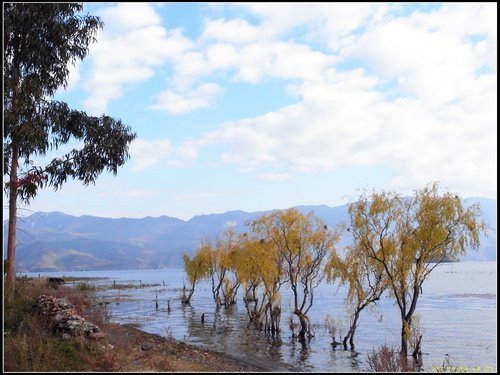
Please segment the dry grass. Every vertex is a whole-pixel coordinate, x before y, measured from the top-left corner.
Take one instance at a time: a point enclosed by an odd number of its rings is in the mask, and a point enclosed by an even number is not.
[[[142,283],[142,282],[138,284],[136,283],[118,283],[114,282],[107,288],[112,289],[118,290],[127,289],[132,289],[147,288],[156,286],[160,286],[161,285],[157,283],[153,284]]]
[[[79,291],[65,286],[55,286],[44,278],[22,278],[17,281],[16,290],[12,299],[4,298],[4,371],[34,371],[38,372],[51,371],[83,371],[89,369],[88,359],[94,360],[100,357],[97,343],[89,341],[83,338],[68,341],[64,341],[61,337],[54,335],[46,321],[35,315],[33,307],[38,296],[42,294],[53,295],[59,298],[64,296],[76,307],[79,314],[83,314],[90,305],[92,296],[83,294]]]
[[[220,372],[257,372],[263,369],[240,363],[223,355],[198,349],[172,339],[150,334],[129,326],[110,323],[106,301],[97,300],[92,288],[73,288],[63,285],[55,288],[42,278],[29,279],[23,278],[18,281],[15,294],[12,300],[4,299],[4,371],[17,372],[152,372],[160,371],[171,372],[197,372],[201,371]],[[77,313],[100,327],[102,335],[98,341],[80,337],[65,341],[46,327],[50,326],[34,314],[33,305],[40,294],[52,295],[59,298],[65,296],[77,309]]]
[[[370,370],[374,372],[414,372],[418,371],[418,367],[412,358],[411,363],[406,356],[398,351],[385,345],[380,346],[377,351],[374,348],[372,353],[368,355],[367,363]]]

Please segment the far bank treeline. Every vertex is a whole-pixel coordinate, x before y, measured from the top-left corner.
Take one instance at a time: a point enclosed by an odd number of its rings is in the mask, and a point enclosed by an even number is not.
[[[350,316],[349,329],[341,343],[354,349],[354,337],[360,314],[363,309],[378,300],[386,290],[395,301],[401,317],[401,353],[407,356],[410,344],[413,357],[419,357],[421,337],[412,320],[424,281],[436,266],[447,259],[463,255],[470,249],[478,250],[480,234],[488,229],[478,204],[465,209],[459,196],[448,192],[440,193],[438,183],[433,184],[415,192],[414,197],[406,198],[392,192],[374,192],[360,196],[357,201],[349,205],[350,222],[330,228],[312,213],[306,215],[293,208],[261,216],[248,224],[249,231],[238,234],[229,227],[214,244],[207,240],[202,243],[193,257],[184,254],[185,269],[189,285],[184,289],[183,303],[190,304],[197,282],[204,279],[211,280],[213,297],[216,307],[234,305],[239,287],[243,289],[243,299],[250,322],[257,328],[274,334],[280,330],[281,304],[280,288],[288,283],[291,296],[293,316],[289,325],[292,331],[297,327],[299,339],[311,335],[311,325],[307,314],[314,303],[314,290],[325,277],[329,283],[344,285],[348,288],[346,302]],[[352,244],[344,249],[341,256],[336,246],[341,236],[352,236]]]

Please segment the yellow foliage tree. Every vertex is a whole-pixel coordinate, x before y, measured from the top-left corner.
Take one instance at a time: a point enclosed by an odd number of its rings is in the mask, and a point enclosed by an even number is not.
[[[240,281],[236,272],[237,251],[239,244],[239,238],[233,227],[228,227],[223,233],[222,238],[217,240],[217,246],[212,258],[213,264],[212,284],[217,308],[221,305],[230,306],[236,304],[236,296],[240,285]],[[219,296],[222,292],[222,298]]]
[[[269,270],[270,273],[280,272],[280,279],[289,283],[293,296],[293,314],[298,318],[300,325],[299,338],[305,338],[306,334],[311,334],[311,327],[307,314],[313,304],[314,296],[314,291],[323,277],[323,261],[328,254],[335,251],[335,244],[339,238],[338,234],[329,230],[325,224],[311,213],[304,215],[294,208],[278,211],[259,217],[254,224],[254,231],[260,234],[265,242],[269,244],[270,252],[274,254],[277,267]]]
[[[360,259],[364,258],[376,267],[383,267],[387,281],[387,286],[399,309],[402,323],[401,334],[401,353],[408,355],[408,341],[411,335],[412,320],[422,288],[423,283],[435,267],[446,259],[465,255],[468,249],[477,249],[480,244],[480,234],[486,231],[487,227],[478,204],[465,209],[459,196],[448,192],[440,194],[438,184],[434,183],[426,188],[416,191],[414,197],[404,198],[395,193],[385,192],[361,195],[358,200],[348,206],[351,219],[351,229],[354,239],[354,247]],[[420,348],[416,348],[413,354],[415,356]]]
[[[186,304],[190,304],[191,299],[194,292],[196,284],[201,280],[208,277],[209,273],[210,258],[212,249],[209,243],[203,243],[192,258],[186,254],[183,255],[184,267],[189,284],[188,290],[187,291],[185,285],[183,289],[182,303]]]
[[[362,311],[367,307],[379,300],[382,294],[387,287],[387,279],[384,268],[380,263],[369,257],[357,246],[347,246],[345,255],[342,259],[337,253],[332,253],[325,268],[328,282],[333,283],[339,280],[340,286],[345,285],[348,287],[345,303],[350,316],[349,329],[343,340],[344,349],[347,350],[348,342],[351,350],[354,350],[354,338],[356,330],[359,324],[359,318]],[[332,344],[335,346],[341,343],[336,341],[334,336]]]
[[[261,317],[263,317],[264,308],[266,303],[265,293],[263,290],[263,274],[261,266],[261,262],[265,263],[270,260],[262,257],[268,255],[260,249],[262,244],[260,240],[256,238],[252,238],[245,233],[240,238],[239,245],[235,254],[235,270],[244,289],[243,293],[244,295],[243,299],[250,323],[254,323],[256,327],[261,327]]]

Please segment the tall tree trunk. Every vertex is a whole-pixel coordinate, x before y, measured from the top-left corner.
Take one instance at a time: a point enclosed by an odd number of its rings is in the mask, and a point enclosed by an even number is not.
[[[15,267],[16,236],[17,222],[17,209],[18,175],[19,151],[19,147],[16,141],[15,136],[11,140],[11,160],[9,180],[9,219],[7,241],[7,258],[8,266],[5,289],[8,297],[12,298],[15,288],[15,276],[16,272]],[[19,91],[20,82],[19,77],[20,66],[19,63],[15,63],[16,69],[14,69],[14,84],[12,102],[12,111],[16,119],[17,117],[17,113],[19,105],[17,95]],[[18,45],[19,41],[18,39],[15,44]]]
[[[8,265],[6,284],[6,291],[9,297],[12,297],[15,287],[15,262],[16,240],[17,212],[17,201],[18,179],[17,172],[18,174],[18,149],[15,143],[12,146],[11,165],[10,169],[9,190],[9,215],[7,255]]]

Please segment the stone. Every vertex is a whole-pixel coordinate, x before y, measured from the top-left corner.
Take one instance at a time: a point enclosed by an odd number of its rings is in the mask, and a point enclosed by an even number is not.
[[[51,328],[57,332],[61,333],[63,337],[68,337],[64,335],[77,336],[88,336],[92,333],[97,333],[100,331],[98,326],[77,314],[76,309],[66,298],[56,298],[52,296],[40,295],[37,299],[34,308],[38,315],[48,318]]]

